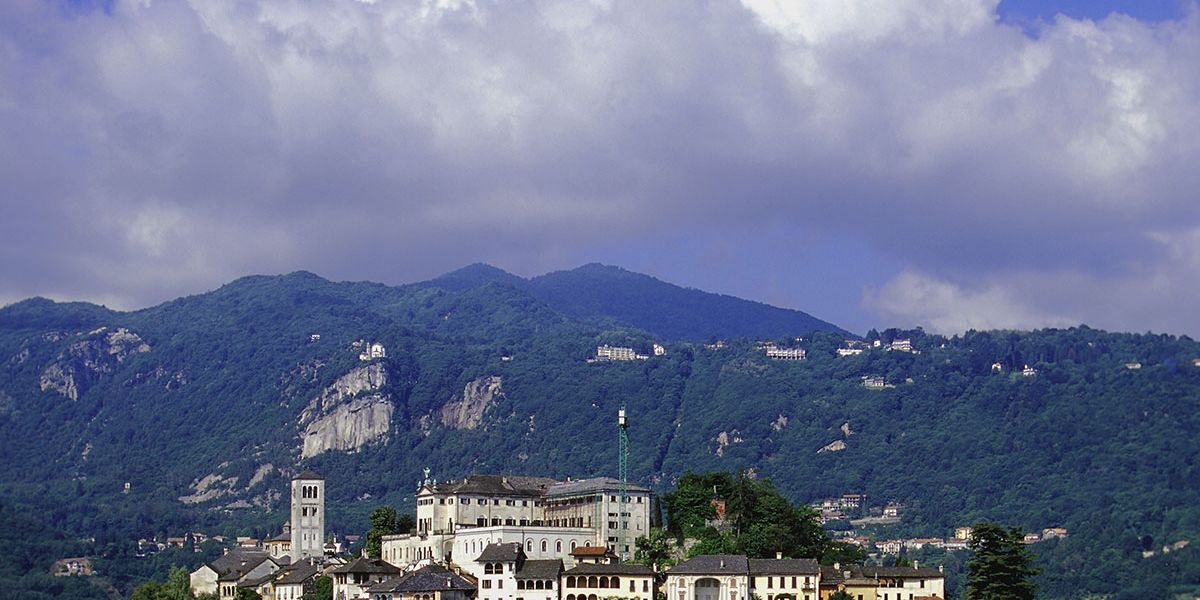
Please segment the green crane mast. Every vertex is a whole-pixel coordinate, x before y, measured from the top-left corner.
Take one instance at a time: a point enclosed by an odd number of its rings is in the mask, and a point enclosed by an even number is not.
[[[618,455],[619,500],[618,507],[618,553],[624,561],[630,558],[628,533],[629,529],[628,463],[629,449],[628,424],[625,402],[623,400],[618,413],[618,428],[619,432]]]

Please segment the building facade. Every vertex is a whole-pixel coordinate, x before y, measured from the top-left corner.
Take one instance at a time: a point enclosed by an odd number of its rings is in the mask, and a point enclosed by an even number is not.
[[[324,556],[325,514],[325,482],[323,477],[310,470],[305,470],[291,480],[290,553],[291,560],[296,561],[308,558],[320,558]]]

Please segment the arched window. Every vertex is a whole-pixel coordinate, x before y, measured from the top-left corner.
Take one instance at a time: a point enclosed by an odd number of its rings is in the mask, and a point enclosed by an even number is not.
[[[575,576],[568,576],[566,580],[566,586],[568,587],[572,587],[572,588],[576,586],[575,580]]]
[[[594,588],[598,587],[598,581],[596,576],[590,576],[587,580],[588,584],[587,587]]]
[[[562,541],[557,539],[556,544],[556,553],[561,553],[562,551]]]
[[[576,549],[576,541],[572,540],[570,543],[570,548],[572,552]]]
[[[618,588],[618,590],[620,586],[619,577],[615,576],[614,576],[610,579],[610,586],[608,587],[614,588]]]
[[[531,539],[526,541],[526,551],[528,552],[532,552],[533,548],[533,543]]]
[[[541,551],[546,553],[548,545],[547,540],[543,539],[541,542]]]

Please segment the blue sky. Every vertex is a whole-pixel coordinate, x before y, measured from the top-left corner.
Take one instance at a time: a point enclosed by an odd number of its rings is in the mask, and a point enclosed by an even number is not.
[[[1009,20],[1018,21],[1039,19],[1049,21],[1059,13],[1075,18],[1101,19],[1115,12],[1129,15],[1138,19],[1156,21],[1180,19],[1189,5],[1186,0],[1072,0],[1056,1],[1034,0],[1001,0],[997,10],[1000,16]]]
[[[693,2],[426,0],[232,0],[127,2],[77,1],[0,4],[0,182],[0,304],[36,295],[135,308],[210,289],[241,275],[310,270],[334,280],[416,281],[480,260],[526,276],[593,262],[615,264],[681,284],[804,310],[852,329],[919,325],[938,332],[1073,325],[1200,335],[1200,212],[1193,194],[1200,186],[1200,16],[1191,3],[950,0],[713,0],[698,11]]]

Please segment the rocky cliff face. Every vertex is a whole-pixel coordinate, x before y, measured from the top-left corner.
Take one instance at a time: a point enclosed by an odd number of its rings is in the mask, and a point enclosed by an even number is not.
[[[298,424],[301,430],[301,458],[308,458],[331,450],[352,451],[384,438],[388,433],[395,406],[391,395],[384,391],[388,383],[388,373],[380,362],[352,369],[310,401],[299,417]]]
[[[502,395],[502,378],[498,376],[476,378],[465,386],[461,397],[457,397],[443,406],[440,411],[439,418],[443,425],[457,429],[476,429],[482,421],[483,415],[492,404],[495,398]]]
[[[151,347],[137,334],[124,328],[109,331],[104,327],[90,332],[78,334],[79,339],[71,343],[65,351],[59,354],[56,360],[44,368],[39,378],[39,386],[42,391],[52,390],[72,400],[77,400],[82,393],[101,376],[112,373],[118,365],[134,354],[149,352]],[[47,341],[59,341],[59,336]]]

